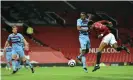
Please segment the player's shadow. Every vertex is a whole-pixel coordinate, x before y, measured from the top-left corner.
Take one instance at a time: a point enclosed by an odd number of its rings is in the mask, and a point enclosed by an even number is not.
[[[133,76],[133,74],[107,74],[114,77],[119,77],[124,76],[128,77]]]
[[[94,76],[96,77],[92,76],[83,76],[79,78],[74,79],[77,80],[122,80],[122,78],[115,78],[117,79],[111,78],[111,75],[110,77],[106,77],[102,76],[100,77]],[[126,80],[133,80],[131,79],[123,79]],[[106,76],[106,75],[105,74],[105,76]],[[112,75],[112,77],[113,77],[113,76]]]
[[[13,76],[20,76],[22,74],[1,74],[1,77]]]

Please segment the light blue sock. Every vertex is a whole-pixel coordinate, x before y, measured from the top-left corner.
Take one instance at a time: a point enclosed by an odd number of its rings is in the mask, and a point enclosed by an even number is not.
[[[20,61],[16,61],[16,66],[17,68],[21,68]]]
[[[86,57],[84,55],[81,57],[82,59],[83,68],[86,68]]]
[[[9,61],[7,64],[7,68],[11,68],[10,65]]]
[[[27,63],[29,67],[30,65],[30,68],[34,68],[33,67],[29,61],[30,60],[26,60],[26,65]]]
[[[14,60],[12,60],[12,65],[13,71],[16,71],[16,61]]]

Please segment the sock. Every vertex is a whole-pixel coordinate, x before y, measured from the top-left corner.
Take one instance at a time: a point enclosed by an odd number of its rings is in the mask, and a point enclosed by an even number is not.
[[[86,53],[90,52],[89,51],[89,49],[86,49]]]
[[[117,47],[116,50],[119,51],[123,50],[123,47]]]
[[[98,65],[99,67],[101,55],[101,52],[97,52],[97,58],[96,65]]]
[[[29,65],[27,66],[30,66],[30,68],[34,68],[33,67],[29,61],[30,60],[26,60],[25,63]]]
[[[83,55],[83,53],[82,53],[78,56],[79,60]]]
[[[96,66],[99,66],[99,64],[96,64]]]
[[[16,71],[16,60],[14,59],[12,59],[12,65],[13,71]]]
[[[21,68],[20,61],[16,61],[16,66],[17,68]]]
[[[81,57],[82,59],[83,68],[86,68],[86,57],[84,55]]]
[[[7,66],[7,68],[10,68],[10,63],[8,61]]]

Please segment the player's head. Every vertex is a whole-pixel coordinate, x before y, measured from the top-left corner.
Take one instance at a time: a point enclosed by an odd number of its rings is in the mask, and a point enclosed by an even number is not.
[[[81,19],[85,19],[86,17],[86,13],[85,12],[81,12],[80,15]]]
[[[19,29],[15,26],[12,27],[12,31],[15,35],[17,33],[17,29]]]

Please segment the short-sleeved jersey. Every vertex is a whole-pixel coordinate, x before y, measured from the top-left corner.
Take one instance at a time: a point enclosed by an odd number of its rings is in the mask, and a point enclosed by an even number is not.
[[[22,48],[23,44],[22,46],[22,42],[24,38],[20,33],[15,34],[13,33],[9,35],[7,41],[8,41],[12,43],[12,48],[17,48],[15,49]]]
[[[77,21],[77,26],[79,26],[83,29],[89,30],[88,29],[88,25],[89,19],[86,18],[85,20],[79,19]],[[81,31],[80,29],[79,33],[84,35],[88,35],[88,32],[86,31]]]
[[[97,33],[105,35],[109,33],[110,33],[110,32],[109,28],[105,25],[103,25],[103,24],[99,22],[96,22],[92,25],[94,25],[94,29],[98,32]]]

